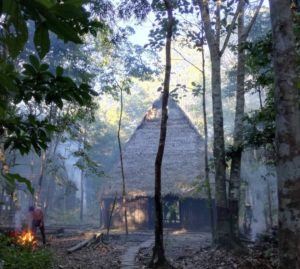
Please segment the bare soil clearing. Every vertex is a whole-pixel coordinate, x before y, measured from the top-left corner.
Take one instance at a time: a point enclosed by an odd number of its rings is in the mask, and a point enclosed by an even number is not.
[[[121,257],[126,252],[129,247],[138,245],[150,238],[152,234],[151,232],[130,234],[127,238],[126,235],[115,233],[110,236],[110,240],[108,244],[97,244],[96,246],[84,247],[79,250],[69,254],[67,252],[68,249],[82,241],[92,237],[95,232],[99,233],[99,231],[91,231],[76,235],[72,234],[67,234],[58,236],[54,235],[50,235],[48,240],[49,244],[48,248],[52,249],[54,260],[54,269],[116,269],[121,268]]]

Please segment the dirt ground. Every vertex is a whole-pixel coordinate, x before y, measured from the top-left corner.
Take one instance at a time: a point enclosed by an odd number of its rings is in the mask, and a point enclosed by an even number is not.
[[[102,245],[95,248],[90,247],[88,248],[83,248],[70,254],[67,253],[67,249],[75,245],[86,238],[86,236],[73,236],[69,238],[55,238],[50,241],[51,246],[50,247],[53,252],[54,256],[54,269],[84,269],[89,268],[93,269],[108,268],[120,268],[120,260],[119,258],[124,249],[122,245],[112,243],[107,245]]]
[[[49,248],[52,250],[54,258],[54,269],[116,269],[121,268],[121,256],[132,246],[137,246],[149,239],[154,233],[150,231],[130,233],[128,237],[119,233],[112,233],[109,244],[101,244],[96,247],[83,248],[70,254],[67,253],[67,249],[86,239],[91,237],[96,231],[91,231],[75,235],[71,235],[65,234],[61,236],[52,235],[48,236]],[[185,231],[179,230],[181,231],[165,231],[165,239],[166,255],[171,261],[175,261],[179,257],[184,257],[197,250],[209,245],[211,240],[209,233],[188,233]],[[143,250],[140,251],[147,253],[143,262],[147,264],[151,253],[151,249]],[[138,268],[144,268],[144,265],[137,258],[136,261]]]
[[[121,268],[121,257],[130,246],[138,245],[148,239],[152,234],[148,232],[131,234],[127,237],[123,234],[117,233],[112,234],[108,244],[100,244],[96,246],[84,247],[80,250],[74,252],[70,254],[67,253],[67,249],[86,239],[91,238],[94,233],[99,233],[99,231],[90,231],[75,235],[71,235],[65,234],[58,237],[55,235],[48,236],[48,248],[53,252],[54,262],[54,269],[116,269]]]
[[[242,246],[238,247],[235,251],[231,250],[219,249],[211,246],[211,236],[207,233],[188,233],[178,231],[165,234],[165,246],[166,256],[170,264],[177,269],[273,269],[278,268],[278,243],[270,239],[259,241],[255,243],[246,243]],[[140,250],[136,258],[136,263],[139,264],[139,268],[146,268],[150,261],[152,250],[148,248],[146,249],[140,249]]]
[[[179,230],[175,231],[165,231],[164,237],[165,253],[168,260],[174,267],[179,268],[186,268],[181,266],[180,261],[184,260],[186,257],[190,257],[195,252],[208,247],[211,245],[211,234],[203,232],[188,232],[184,230]],[[140,268],[147,268],[148,263],[149,264],[152,251],[151,249],[141,249],[139,253],[136,258],[136,261]],[[192,267],[185,267],[188,268],[195,269],[199,267]]]
[[[166,256],[171,265],[178,269],[263,269],[270,269],[277,268],[276,259],[278,255],[276,245],[271,242],[263,242],[256,244],[252,244],[245,249],[244,252],[238,253],[217,249],[211,247],[211,237],[210,233],[190,232],[183,230],[174,231],[166,230],[164,236]],[[75,245],[79,242],[91,237],[94,233],[100,231],[90,231],[75,235],[65,234],[61,236],[48,236],[48,241],[50,245],[46,247],[52,250],[54,257],[54,269],[121,269],[122,255],[127,252],[129,248],[137,246],[154,236],[152,231],[139,232],[131,233],[127,236],[121,233],[116,232],[112,234],[110,239],[109,244],[101,244],[94,247],[85,247],[71,254],[67,254],[67,249]],[[146,268],[150,261],[152,251],[152,247],[140,249],[135,260],[136,268]]]

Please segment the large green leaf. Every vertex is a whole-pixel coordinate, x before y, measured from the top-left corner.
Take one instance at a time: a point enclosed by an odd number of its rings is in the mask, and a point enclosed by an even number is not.
[[[43,59],[50,49],[50,41],[49,36],[48,29],[44,23],[38,25],[35,32],[34,37],[34,43],[37,51],[39,55],[40,59]]]
[[[45,18],[45,23],[49,30],[50,30],[60,36],[58,37],[67,41],[71,41],[75,43],[82,43],[82,41],[79,36],[78,32],[72,26],[65,22],[59,19],[53,11],[43,4],[43,1],[31,0],[32,2],[31,1],[32,6],[38,10],[41,15]]]
[[[17,10],[17,4],[15,0],[2,0],[2,11],[3,13],[11,16],[15,16],[15,14]]]
[[[24,46],[28,39],[28,30],[26,22],[21,12],[19,5],[16,4],[16,1],[8,0],[4,0],[3,6],[4,8],[4,13],[8,14],[9,18],[7,24],[10,27],[7,27],[8,31],[4,33],[6,33],[4,37],[4,40],[7,44],[8,49],[11,57],[16,58],[20,53],[23,50]]]
[[[31,192],[29,193],[34,194],[34,190],[32,186],[30,181],[27,179],[23,177],[18,174],[15,174],[9,173],[4,176],[9,183],[14,186],[16,181],[20,183],[24,183],[27,187],[27,189]]]
[[[45,6],[48,8],[50,8],[56,5],[57,1],[55,0],[36,0],[36,1]]]
[[[40,66],[40,63],[38,58],[34,55],[30,55],[29,58],[30,62],[35,69],[38,70],[39,70]]]
[[[76,7],[80,7],[84,4],[86,4],[90,1],[86,0],[66,0],[65,3],[68,4],[69,4]]]
[[[71,4],[65,4],[61,5],[58,5],[54,6],[51,10],[52,13],[53,11],[56,15],[66,19],[73,19],[86,20],[85,14],[81,8],[75,7]]]

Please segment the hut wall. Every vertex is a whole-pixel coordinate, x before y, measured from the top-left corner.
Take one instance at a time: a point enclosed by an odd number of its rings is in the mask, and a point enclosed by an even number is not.
[[[128,226],[133,229],[147,229],[149,224],[149,216],[148,211],[149,203],[149,197],[136,197],[138,198],[131,199],[127,201],[127,214]],[[124,225],[123,219],[124,217],[124,213],[122,207],[122,199],[117,199],[116,203],[111,222],[111,228],[122,228]],[[103,223],[106,228],[109,222],[109,219],[114,200],[113,198],[108,198],[103,200],[103,206],[104,214],[100,214],[103,218]]]
[[[210,213],[208,201],[204,199],[187,198],[183,199],[164,197],[164,203],[168,203],[178,201],[179,207],[179,215],[175,221],[170,221],[170,212],[168,214],[164,204],[164,228],[184,228],[188,230],[206,231],[210,231]],[[154,199],[149,197],[138,197],[127,201],[127,214],[129,227],[133,229],[154,229],[155,214]],[[123,228],[124,224],[123,219],[122,200],[118,198],[111,222],[111,228]],[[103,212],[101,213],[102,219],[101,223],[106,227],[108,226],[111,210],[114,198],[107,198],[103,200]]]
[[[182,227],[188,230],[210,231],[211,226],[210,225],[210,211],[208,201],[204,199],[185,198],[181,202],[180,207],[181,215]]]

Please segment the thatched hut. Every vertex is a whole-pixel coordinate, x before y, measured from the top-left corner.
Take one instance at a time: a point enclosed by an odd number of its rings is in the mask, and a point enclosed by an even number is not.
[[[170,99],[168,105],[169,115],[167,129],[167,136],[162,168],[162,192],[164,207],[164,217],[165,227],[180,227],[188,229],[197,229],[204,230],[210,228],[208,203],[205,197],[205,191],[200,190],[201,184],[204,180],[204,141],[185,113],[176,102]],[[128,219],[129,225],[136,228],[151,228],[154,224],[154,164],[159,141],[161,106],[161,99],[155,101],[151,109],[148,110],[142,121],[126,144],[123,149],[124,168],[125,176],[127,197]],[[117,227],[122,225],[123,221],[123,216],[121,208],[122,180],[121,175],[120,162],[117,162],[113,167],[109,176],[109,180],[104,192],[101,213],[104,225],[108,225],[110,213],[115,196],[117,193],[117,205],[114,211],[112,222],[112,226]]]

